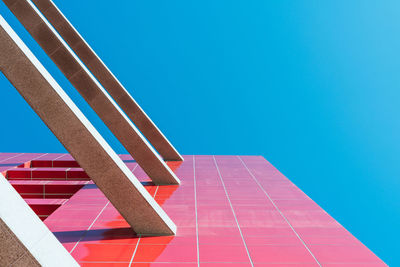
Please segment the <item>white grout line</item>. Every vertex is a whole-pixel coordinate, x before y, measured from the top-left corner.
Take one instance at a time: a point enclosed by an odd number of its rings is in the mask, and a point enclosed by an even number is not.
[[[155,192],[153,196],[154,199],[158,191],[159,187],[160,186],[157,186]]]
[[[198,225],[198,220],[197,203],[197,193],[196,182],[195,159],[195,155],[193,155],[193,166],[194,184],[194,189],[195,207],[195,215],[196,229],[196,233],[197,251],[197,262],[198,266],[200,266],[199,251],[199,242]]]
[[[107,202],[107,203],[99,213],[96,217],[92,223],[88,228],[87,231],[91,229],[91,228],[94,224],[105,209],[110,203],[110,201]]]
[[[253,179],[258,185],[268,198],[271,202],[275,208],[280,214],[290,227],[302,243],[314,259],[319,266],[322,266],[315,256],[308,247],[303,240],[296,231],[286,217],[282,212],[277,206],[266,191],[264,189],[262,186],[253,174],[248,168],[246,164],[244,162],[240,157],[241,156],[237,156],[246,169],[249,173]]]
[[[31,161],[34,160],[36,160],[40,158],[49,154],[50,153],[45,153],[35,158],[31,159]]]
[[[139,243],[141,239],[140,235],[134,251],[131,258],[129,263],[129,267],[131,267],[133,263],[134,256],[135,256],[138,249]]]
[[[232,211],[238,228],[244,245],[246,249],[247,254],[249,258],[251,265],[254,267],[254,265],[249,252],[246,242],[245,242],[243,234],[240,227],[234,210],[230,199],[226,189],[225,184],[222,178],[218,165],[216,161],[215,156],[213,156],[213,159],[218,172],[219,177],[221,181],[226,195],[230,205]]]
[[[138,164],[134,165],[136,166],[131,170],[132,174],[133,172],[138,166]]]
[[[72,168],[67,168],[65,171],[65,180],[68,180],[68,171],[72,170],[70,169]]]
[[[52,160],[53,161],[54,161],[68,154],[62,154],[62,155],[57,157]]]
[[[2,160],[1,159],[0,163],[8,160],[14,158],[18,156],[20,156],[26,153],[20,153],[16,155]]]
[[[135,256],[138,249],[139,243],[141,241],[141,237],[139,234],[139,238],[134,251],[129,264],[129,267],[131,267],[131,266],[133,263],[134,256]],[[155,198],[159,188],[159,186],[157,186],[155,192],[153,196],[153,198]],[[138,166],[136,165],[134,169]]]
[[[70,255],[72,253],[79,243],[86,235],[87,231],[89,231],[94,224],[105,209],[108,205],[109,205],[110,201],[108,201],[96,217],[86,231],[74,246],[70,251]]]

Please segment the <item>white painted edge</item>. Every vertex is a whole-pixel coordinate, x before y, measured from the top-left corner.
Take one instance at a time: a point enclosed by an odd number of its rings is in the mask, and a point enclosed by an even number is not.
[[[5,223],[18,239],[26,248],[37,261],[37,262],[43,266],[63,266],[67,267],[72,266],[79,266],[78,264],[52,233],[33,211],[1,173],[0,176],[0,218]]]

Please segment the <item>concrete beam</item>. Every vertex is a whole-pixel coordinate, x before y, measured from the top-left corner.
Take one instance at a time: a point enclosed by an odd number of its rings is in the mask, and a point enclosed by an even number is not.
[[[172,161],[183,161],[183,158],[137,103],[129,93],[102,61],[84,39],[51,0],[32,0],[38,8],[58,32],[61,36],[93,74],[138,128],[165,160]]]
[[[70,82],[74,86],[111,131],[142,168],[155,184],[180,184],[179,180],[173,172],[143,136],[95,78],[64,41],[44,17],[32,2],[28,0],[3,0],[9,8],[48,55],[59,68]]]
[[[122,161],[87,119],[21,40],[0,15],[0,69],[8,79],[64,146],[91,178],[119,212],[132,227],[134,231],[141,234],[162,235],[173,235],[176,230],[176,226]]]
[[[1,198],[0,205],[0,266],[61,266],[79,266],[77,263],[67,251],[16,191],[5,178],[1,173],[0,175],[0,194]]]

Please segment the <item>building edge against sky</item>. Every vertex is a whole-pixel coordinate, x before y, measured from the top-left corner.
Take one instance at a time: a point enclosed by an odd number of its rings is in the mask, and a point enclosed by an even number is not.
[[[36,59],[2,19],[1,52],[1,70],[59,139],[71,154],[3,154],[0,161],[3,172],[13,188],[1,186],[8,191],[16,190],[53,233],[49,235],[54,243],[54,235],[64,247],[58,246],[66,259],[71,262],[71,255],[80,265],[95,265],[103,263],[140,264],[162,263],[204,265],[211,263],[217,265],[237,263],[252,266],[259,264],[307,264],[311,266],[365,264],[386,265],[271,165],[261,157],[217,156],[186,156],[184,163],[179,155],[177,162],[162,162],[162,166],[153,168],[166,168],[182,181],[182,185],[164,185],[148,175],[144,161],[135,160],[128,155],[117,156]],[[33,7],[29,1],[5,1],[16,12],[22,12],[20,19],[27,20],[33,16],[27,11],[27,7]],[[25,245],[31,255],[30,260],[42,263],[30,247]],[[8,229],[14,230],[15,221],[3,220],[9,213],[2,213],[2,220],[9,222]],[[42,23],[38,23],[31,31],[45,31]],[[37,6],[53,4],[49,1],[36,1]],[[1,253],[11,253],[10,247],[2,248]],[[35,95],[35,89],[43,89],[43,94]],[[43,228],[43,224],[36,219],[36,224]],[[51,37],[46,44],[51,45]],[[39,34],[37,38],[46,38]]]

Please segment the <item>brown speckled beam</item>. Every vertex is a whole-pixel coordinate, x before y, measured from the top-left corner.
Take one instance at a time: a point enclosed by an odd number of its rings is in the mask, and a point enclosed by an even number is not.
[[[114,206],[137,233],[155,235],[175,235],[176,226],[127,167],[72,101],[0,15],[0,70],[54,134],[105,195]]]
[[[32,0],[38,8],[66,42],[94,75],[127,115],[165,160],[170,161],[183,161],[182,157],[142,109],[128,92],[87,43],[73,26],[51,0]]]
[[[72,50],[50,25],[33,3],[27,0],[3,0],[13,13],[63,73],[70,82],[74,86],[111,131],[151,179],[154,183],[159,185],[166,184],[180,184],[179,180],[173,172],[153,148],[105,90],[76,56]]]

